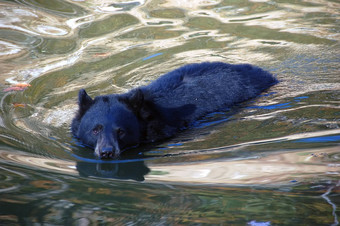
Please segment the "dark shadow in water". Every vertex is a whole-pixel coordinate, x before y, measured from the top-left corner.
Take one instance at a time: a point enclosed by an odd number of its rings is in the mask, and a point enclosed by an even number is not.
[[[135,161],[133,162],[110,163],[105,163],[83,162],[77,162],[77,169],[81,176],[89,177],[90,176],[100,177],[107,178],[112,178],[125,180],[130,179],[137,181],[144,181],[144,176],[150,172],[150,170],[144,163],[144,161]]]

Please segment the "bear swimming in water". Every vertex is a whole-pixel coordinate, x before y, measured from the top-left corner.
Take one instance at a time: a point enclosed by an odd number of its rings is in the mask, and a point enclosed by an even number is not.
[[[96,156],[103,159],[110,158],[116,158],[128,148],[144,143],[158,141],[173,136],[179,131],[187,127],[201,117],[209,113],[227,108],[239,103],[255,97],[265,90],[278,82],[272,74],[258,67],[247,64],[239,64],[235,65],[219,62],[206,62],[197,64],[191,64],[183,66],[162,76],[148,85],[133,89],[126,93],[98,96],[93,99],[83,89],[79,91],[78,100],[79,108],[71,126],[73,135],[80,139],[83,143],[94,148]]]

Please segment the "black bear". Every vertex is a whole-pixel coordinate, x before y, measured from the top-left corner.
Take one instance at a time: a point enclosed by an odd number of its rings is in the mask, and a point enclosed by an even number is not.
[[[209,113],[226,108],[255,97],[263,91],[278,82],[272,74],[258,67],[247,64],[239,64],[235,65],[219,62],[207,62],[196,64],[191,64],[183,66],[162,76],[148,85],[136,88],[126,93],[98,96],[93,99],[89,97],[84,89],[79,91],[79,109],[71,125],[73,135],[78,138],[85,144],[94,148],[97,156],[101,158],[116,158],[129,147],[137,146],[142,143],[151,142],[171,137],[177,132],[187,127],[197,119]]]

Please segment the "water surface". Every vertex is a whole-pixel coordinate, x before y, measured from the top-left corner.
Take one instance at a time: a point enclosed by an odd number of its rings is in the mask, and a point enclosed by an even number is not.
[[[340,5],[337,1],[325,0],[304,1],[276,0],[223,1],[219,0],[195,1],[114,1],[52,0],[46,1],[26,0],[4,1],[0,2],[0,182],[0,224],[13,225],[49,224],[56,225],[95,225],[99,224],[118,225],[231,225],[339,225],[340,113],[340,22]],[[221,61],[231,63],[250,63],[265,68],[274,74],[281,82],[257,98],[234,108],[208,115],[174,138],[164,142],[140,147],[125,156],[122,160],[102,161],[95,159],[92,152],[70,135],[69,125],[77,107],[76,103],[78,90],[84,87],[91,96],[114,93],[121,93],[138,86],[147,84],[161,75],[182,65],[204,61]]]

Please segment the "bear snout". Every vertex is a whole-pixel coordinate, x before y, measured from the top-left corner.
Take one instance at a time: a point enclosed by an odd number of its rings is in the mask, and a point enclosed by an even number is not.
[[[110,133],[110,131],[103,131],[97,134],[97,139],[95,147],[95,155],[101,159],[116,159],[120,156],[121,150],[120,152],[120,147],[118,142],[116,133]]]
[[[101,159],[116,159],[118,158],[120,154],[120,150],[119,147],[115,147],[109,144],[103,145],[101,145],[97,143],[95,150],[95,154]]]
[[[102,159],[106,159],[113,158],[114,150],[113,152],[113,147],[103,147],[101,151],[99,151],[100,155],[99,157]]]

